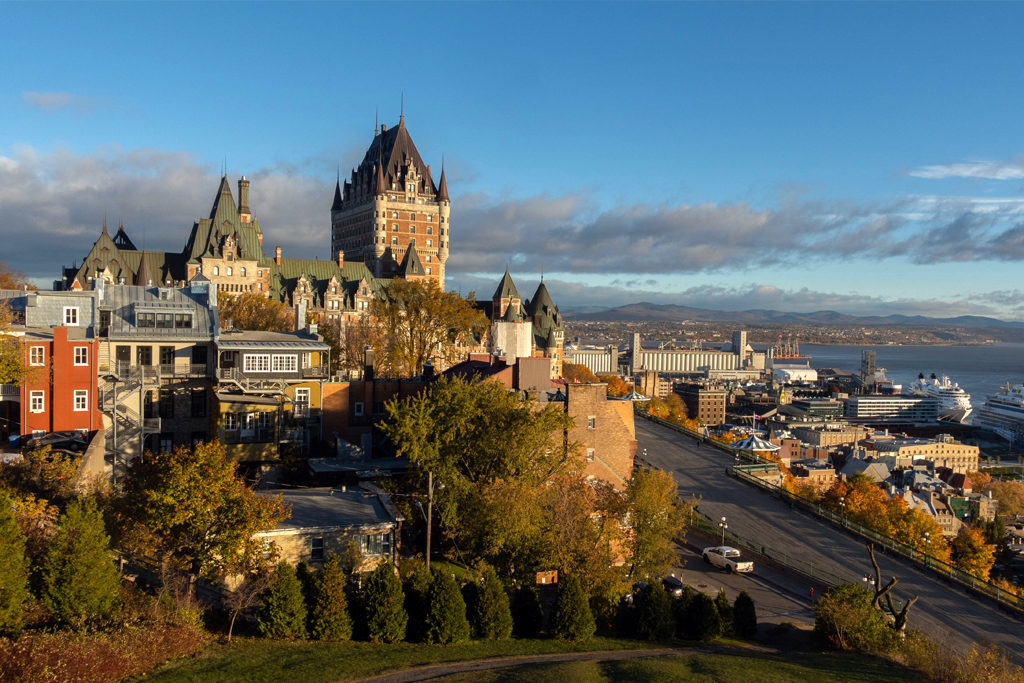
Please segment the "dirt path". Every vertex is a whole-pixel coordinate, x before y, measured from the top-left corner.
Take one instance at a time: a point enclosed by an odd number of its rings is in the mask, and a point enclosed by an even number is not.
[[[516,667],[526,665],[598,660],[608,661],[655,657],[726,653],[775,652],[771,649],[755,646],[744,648],[710,646],[706,647],[666,648],[626,650],[615,650],[529,655],[446,663],[413,668],[364,679],[360,679],[359,683],[408,683],[427,680],[454,674],[478,671]]]

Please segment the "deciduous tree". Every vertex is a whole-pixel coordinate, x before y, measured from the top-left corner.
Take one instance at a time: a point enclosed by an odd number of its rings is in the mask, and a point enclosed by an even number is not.
[[[14,315],[7,301],[0,301],[0,384],[20,384],[25,378],[28,372],[28,368],[24,352],[19,338],[11,333],[11,327],[14,322]]]
[[[872,594],[859,585],[845,584],[828,590],[817,601],[814,606],[815,620],[815,633],[836,649],[846,650],[879,651],[887,649],[892,644],[892,632],[886,624],[880,611],[872,606]]]
[[[976,528],[964,525],[951,543],[951,555],[953,566],[981,580],[987,580],[995,560],[995,549],[993,545],[987,543],[982,532]]]
[[[433,280],[392,279],[385,294],[371,301],[369,313],[377,332],[372,338],[377,374],[401,377],[420,376],[426,361],[437,358],[443,366],[451,365],[465,352],[458,346],[474,345],[488,327],[486,317],[475,307],[472,295],[468,301],[454,292],[443,292]]]
[[[599,375],[598,380],[607,384],[606,392],[609,397],[618,398],[626,395],[631,392],[631,387],[624,382],[621,378],[616,375]]]
[[[570,382],[595,383],[599,381],[597,377],[586,365],[567,363],[563,363],[562,373],[562,377]]]
[[[685,512],[678,502],[678,491],[673,477],[662,470],[643,468],[634,473],[628,484],[626,492],[628,516],[632,534],[629,541],[631,570],[630,575],[637,579],[656,578],[666,575],[675,558],[673,540],[682,533],[685,525]]]
[[[180,447],[172,452],[152,453],[135,460],[130,468],[123,495],[117,506],[117,518],[123,544],[129,552],[170,562],[192,574],[216,579],[229,571],[239,571],[260,565],[265,549],[263,543],[254,536],[259,532],[269,530],[289,515],[280,500],[257,496],[236,473],[236,463],[228,459],[222,444],[211,442],[190,448]]]
[[[48,550],[41,572],[43,602],[59,622],[77,627],[110,616],[119,602],[120,578],[115,566],[102,516],[94,501],[90,499],[85,502],[71,501],[61,519],[60,526]]]
[[[260,293],[247,292],[238,294],[218,294],[219,317],[223,326],[228,320],[237,329],[245,330],[288,331],[294,329],[294,315],[290,309],[282,303],[268,298]]]
[[[0,289],[20,290],[26,287],[31,290],[36,290],[35,286],[30,284],[27,277],[24,273],[13,268],[3,261],[0,261]]]

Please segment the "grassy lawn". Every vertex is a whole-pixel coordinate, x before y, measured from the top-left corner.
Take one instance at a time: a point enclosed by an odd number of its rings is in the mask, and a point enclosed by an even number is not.
[[[919,680],[915,673],[875,657],[836,653],[832,654],[794,654],[784,656],[715,654],[665,657],[618,661],[587,661],[532,665],[501,670],[472,672],[433,679],[447,683],[546,683],[550,681],[571,681],[575,683],[603,683],[609,681],[650,682],[659,681],[686,681],[714,683],[746,683],[752,680],[768,683],[848,682],[852,681],[899,682]]]
[[[220,681],[287,681],[291,683],[349,680],[412,667],[439,663],[519,655],[604,650],[637,649],[659,646],[641,641],[620,639],[596,638],[584,643],[569,643],[546,639],[514,639],[506,641],[481,641],[449,646],[402,643],[379,645],[363,642],[330,643],[273,641],[255,638],[236,638],[234,643],[213,645],[197,657],[170,662],[147,676],[148,680],[166,682],[215,680]]]

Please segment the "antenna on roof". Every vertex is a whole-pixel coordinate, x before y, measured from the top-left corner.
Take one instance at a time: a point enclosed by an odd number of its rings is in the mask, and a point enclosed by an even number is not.
[[[375,107],[375,121],[374,136],[379,135],[379,107]]]
[[[541,283],[545,282],[544,281],[544,270],[542,265],[540,270],[541,278]]]
[[[404,88],[401,92],[400,107],[400,124],[404,122]]]

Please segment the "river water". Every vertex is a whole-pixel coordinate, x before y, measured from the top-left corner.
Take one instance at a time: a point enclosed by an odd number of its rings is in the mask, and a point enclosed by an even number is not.
[[[860,369],[862,350],[876,350],[876,367],[885,368],[888,378],[895,383],[907,386],[916,380],[920,372],[928,378],[932,372],[939,376],[946,375],[971,394],[972,402],[976,407],[1006,382],[1024,383],[1024,344],[973,345],[969,346],[876,346],[800,344],[802,354],[812,356],[810,363],[813,368],[834,368],[856,372]]]

